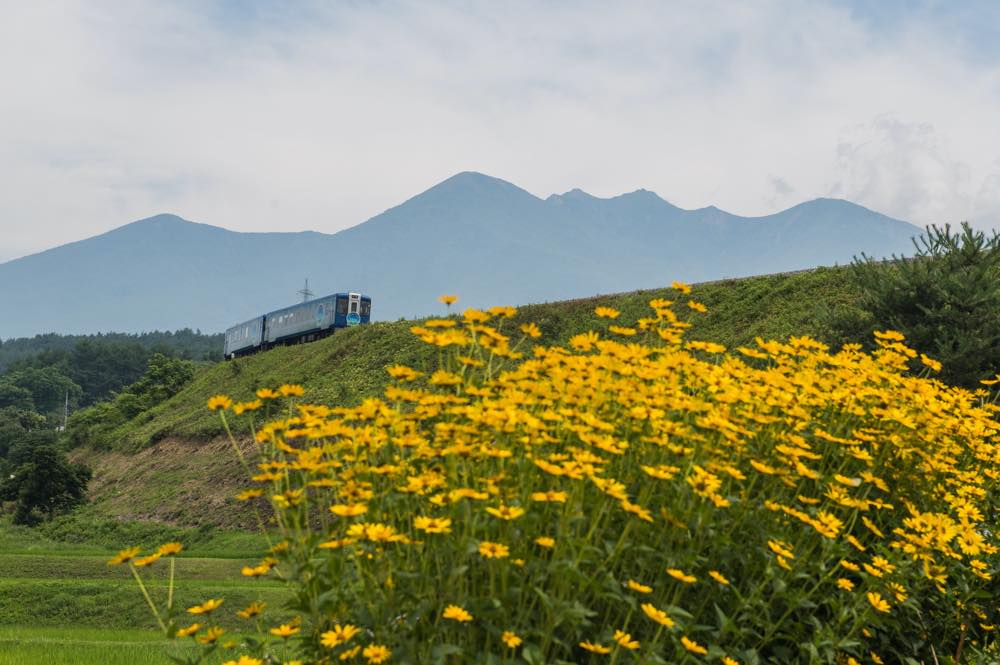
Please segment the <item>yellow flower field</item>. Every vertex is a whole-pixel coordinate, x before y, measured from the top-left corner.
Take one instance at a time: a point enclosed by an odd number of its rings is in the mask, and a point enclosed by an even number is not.
[[[856,663],[961,661],[991,649],[998,610],[993,580],[998,560],[995,534],[1000,425],[987,393],[949,387],[931,378],[938,364],[908,348],[899,333],[880,332],[873,354],[852,345],[836,351],[805,337],[735,349],[685,338],[686,319],[705,310],[677,283],[678,301],[652,300],[649,317],[627,322],[606,306],[596,313],[614,324],[573,338],[566,347],[545,346],[535,325],[505,330],[512,308],[496,308],[425,322],[412,332],[440,350],[438,367],[390,367],[393,383],[382,396],[349,408],[299,403],[296,385],[209,401],[229,423],[232,411],[252,429],[262,456],[242,499],[256,503],[273,541],[271,556],[243,571],[249,579],[278,575],[296,594],[294,623],[269,621],[267,608],[213,607],[216,612],[245,612],[247,632],[238,639],[213,631],[211,611],[200,614],[194,632],[182,610],[159,608],[168,634],[202,639],[202,662],[517,663]],[[119,558],[134,567],[138,551]]]

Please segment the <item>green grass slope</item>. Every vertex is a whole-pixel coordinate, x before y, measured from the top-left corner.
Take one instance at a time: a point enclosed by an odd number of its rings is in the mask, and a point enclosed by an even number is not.
[[[308,400],[334,405],[351,403],[379,393],[388,381],[384,367],[401,362],[425,370],[437,361],[434,350],[424,345],[409,331],[412,321],[373,324],[346,330],[314,343],[284,347],[206,368],[180,393],[121,427],[114,435],[116,450],[133,452],[168,437],[202,441],[223,433],[217,417],[204,408],[207,398],[219,392],[247,400],[258,388],[298,382],[306,387]],[[794,274],[723,281],[695,286],[693,297],[709,306],[709,314],[695,317],[690,337],[732,345],[751,343],[755,336],[778,338],[806,334],[824,338],[823,313],[835,305],[850,305],[857,295],[844,269],[830,268]],[[531,320],[542,328],[545,343],[563,342],[574,334],[605,325],[592,312],[596,305],[612,306],[622,311],[621,321],[628,322],[649,314],[647,303],[653,297],[677,298],[676,291],[661,289],[520,307],[514,325]]]

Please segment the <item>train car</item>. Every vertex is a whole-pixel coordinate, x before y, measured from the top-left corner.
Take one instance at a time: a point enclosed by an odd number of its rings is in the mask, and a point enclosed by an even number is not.
[[[229,359],[278,345],[312,341],[329,335],[336,329],[370,323],[371,298],[358,293],[337,293],[276,310],[229,328],[226,332],[224,357]]]
[[[335,329],[368,323],[370,319],[371,299],[358,293],[339,293],[311,300],[265,314],[264,343],[267,346],[295,341],[310,341],[326,335]]]
[[[253,352],[261,347],[263,343],[265,316],[262,315],[227,329],[225,333],[224,358],[231,358]]]

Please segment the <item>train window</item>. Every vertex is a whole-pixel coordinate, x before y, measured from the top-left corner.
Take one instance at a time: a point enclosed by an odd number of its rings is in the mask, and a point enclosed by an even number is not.
[[[336,302],[337,302],[337,314],[346,315],[348,311],[348,306],[347,299],[343,298],[338,298]]]
[[[369,316],[370,314],[371,303],[366,301],[362,301],[361,306],[361,316]]]

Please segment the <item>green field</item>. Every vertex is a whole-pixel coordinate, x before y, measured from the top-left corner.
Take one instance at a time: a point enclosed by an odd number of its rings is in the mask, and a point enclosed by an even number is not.
[[[93,665],[168,663],[167,654],[190,648],[186,643],[171,645],[160,633],[126,567],[109,567],[105,562],[114,552],[93,542],[56,542],[38,533],[0,523],[0,571],[0,665],[62,664]],[[225,597],[224,610],[217,615],[222,625],[235,628],[240,621],[233,613],[257,599],[279,609],[288,595],[280,582],[246,579],[239,571],[250,559],[225,558],[233,534],[222,533],[207,541],[198,555],[216,549],[222,554],[179,557],[176,566],[175,604],[182,609],[211,597]],[[160,562],[143,573],[152,597],[163,600],[167,587],[167,566]],[[261,544],[237,533],[247,543]],[[144,543],[150,548],[160,541]],[[246,550],[249,555],[260,547]]]
[[[45,627],[10,627],[0,626],[0,665],[160,665],[172,662],[168,659],[167,654],[183,654],[184,650],[191,648],[185,645],[169,646],[159,633],[153,631],[112,629]]]

